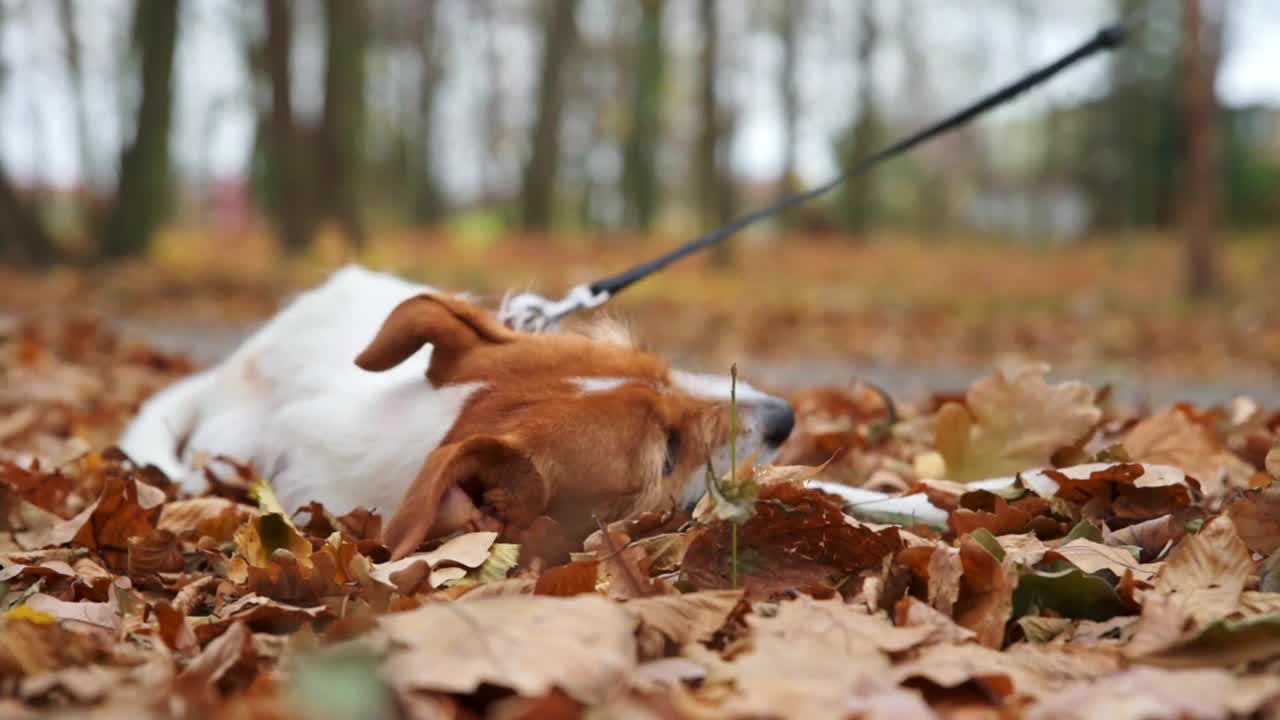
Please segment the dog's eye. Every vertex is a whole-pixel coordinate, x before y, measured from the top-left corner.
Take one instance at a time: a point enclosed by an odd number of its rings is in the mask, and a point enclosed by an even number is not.
[[[675,469],[681,447],[681,439],[678,430],[670,430],[667,432],[666,445],[666,453],[663,470],[663,475],[670,475]]]

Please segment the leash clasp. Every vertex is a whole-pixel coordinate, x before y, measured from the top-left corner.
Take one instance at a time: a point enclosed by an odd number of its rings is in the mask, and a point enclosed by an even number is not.
[[[552,301],[530,291],[506,296],[498,312],[498,319],[508,327],[515,330],[534,333],[543,332],[553,329],[560,319],[569,314],[578,310],[595,308],[607,302],[612,295],[606,291],[593,291],[588,283],[573,287],[564,298],[558,301]]]

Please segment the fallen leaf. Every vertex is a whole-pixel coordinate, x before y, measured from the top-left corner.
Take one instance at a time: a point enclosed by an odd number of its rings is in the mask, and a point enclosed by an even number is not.
[[[1245,463],[1223,449],[1206,428],[1190,419],[1179,408],[1173,407],[1142,420],[1122,437],[1121,441],[1131,457],[1137,461],[1178,467],[1197,479],[1206,494],[1217,495],[1230,486],[1243,487],[1252,471]]]
[[[272,564],[272,555],[278,550],[287,550],[300,564],[309,565],[313,547],[281,513],[269,512],[248,520],[235,532],[234,537],[237,556],[244,559],[250,567],[267,568]]]
[[[1251,716],[1280,692],[1280,680],[1274,677],[1258,677],[1238,678],[1223,670],[1174,671],[1143,667],[1133,667],[1108,676],[1074,683],[1046,697],[1026,711],[1028,720],[1091,720],[1102,717],[1117,720],[1180,720],[1184,718],[1219,718]]]
[[[175,536],[172,532],[162,529],[155,529],[143,535],[132,537],[128,539],[126,571],[131,577],[138,578],[165,572],[178,572],[184,569],[185,565],[183,554]]]
[[[1159,650],[1142,656],[1142,662],[1171,667],[1234,667],[1246,663],[1267,661],[1280,656],[1280,611],[1269,614],[1237,619],[1225,618],[1212,622],[1199,631]]]
[[[426,690],[465,694],[474,692],[483,682],[510,689],[525,697],[541,696],[558,687],[580,702],[599,702],[611,692],[636,665],[635,617],[616,603],[592,595],[566,598],[517,596],[490,598],[455,604],[429,604],[415,610],[378,617],[377,625],[394,644],[385,666],[386,677],[399,691]]]
[[[1132,612],[1112,584],[1099,576],[1088,574],[1075,566],[1059,570],[1034,571],[1020,576],[1013,594],[1013,616],[1040,615],[1048,611],[1063,617],[1099,621]]]
[[[1118,577],[1123,577],[1126,571],[1132,572],[1137,580],[1146,581],[1152,580],[1161,567],[1162,563],[1140,563],[1134,555],[1124,548],[1110,546],[1084,539],[1077,539],[1051,550],[1051,555],[1062,558],[1086,573],[1091,574],[1106,568]]]
[[[208,537],[217,542],[223,542],[232,538],[239,527],[246,521],[259,514],[256,508],[240,504],[225,498],[210,496],[173,501],[164,505],[157,524],[157,528],[181,535],[189,530],[197,538]]]
[[[1228,501],[1224,508],[1234,524],[1239,536],[1252,551],[1268,556],[1280,549],[1280,483],[1271,483],[1267,488],[1246,491]]]
[[[921,626],[931,628],[932,633],[928,641],[959,644],[975,640],[977,636],[974,632],[955,623],[951,617],[910,596],[900,599],[894,608],[894,623],[900,627],[912,627]]]
[[[896,527],[877,530],[847,518],[836,503],[824,493],[790,484],[775,484],[762,487],[755,514],[738,530],[739,581],[749,598],[766,598],[776,593],[797,589],[803,592],[831,592],[844,577],[861,570],[878,569],[884,558],[902,548],[903,542]],[[697,589],[730,589],[732,584],[731,523],[722,520],[699,531],[685,554],[682,573]]]
[[[258,595],[248,595],[226,606],[206,617],[194,618],[190,624],[198,640],[203,644],[220,635],[237,622],[243,622],[253,630],[259,632],[279,633],[292,631],[311,621],[331,617],[330,611],[325,606],[300,607],[278,602]]]
[[[534,595],[542,595],[566,597],[575,595],[595,593],[599,567],[599,562],[595,560],[582,560],[546,569],[538,577],[533,590]]]
[[[1115,672],[1119,667],[1118,654],[1107,651],[1087,651],[1040,645],[1018,644],[1003,652],[969,642],[963,645],[930,645],[910,660],[892,667],[892,676],[900,682],[916,679],[925,679],[943,688],[954,688],[971,681],[982,687],[989,696],[1007,701],[1014,697],[1039,698],[1049,695],[1078,680],[1089,680]]]
[[[1085,384],[1073,381],[1051,384],[1044,379],[1049,367],[1043,365],[1027,365],[1010,378],[998,370],[974,383],[966,394],[966,407],[954,404],[944,405],[937,418],[936,443],[945,460],[948,480],[968,482],[1007,475],[1031,468],[1048,466],[1054,452],[1063,446],[1072,445],[1088,434],[1102,417],[1094,402],[1094,390]]]
[[[632,599],[621,606],[640,620],[637,640],[641,659],[651,659],[666,656],[665,647],[668,642],[677,649],[689,643],[709,639],[714,632],[723,626],[731,611],[743,600],[742,591],[709,591],[667,596]]]
[[[27,598],[25,605],[32,610],[49,615],[61,622],[69,623],[73,626],[81,625],[99,629],[115,630],[119,625],[120,619],[118,609],[114,604],[106,602],[99,603],[91,602],[71,602],[62,600],[43,594],[35,594]]]
[[[954,616],[958,624],[975,632],[979,643],[989,647],[1002,647],[1005,627],[1013,612],[1013,591],[1017,582],[1017,572],[1001,550],[999,558],[976,539],[978,532],[960,538],[959,556],[963,569],[960,594],[955,605]]]
[[[1238,611],[1241,594],[1255,568],[1249,549],[1237,535],[1229,516],[1220,516],[1204,526],[1198,534],[1186,538],[1176,546],[1158,573],[1152,590],[1143,595],[1141,618],[1126,651],[1131,657],[1140,657],[1158,652],[1192,636],[1211,623],[1230,616]]]

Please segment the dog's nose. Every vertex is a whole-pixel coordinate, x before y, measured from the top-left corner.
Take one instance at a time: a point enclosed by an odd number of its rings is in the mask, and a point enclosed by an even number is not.
[[[761,408],[761,422],[763,430],[763,439],[768,446],[777,447],[783,444],[792,432],[795,422],[795,417],[792,407],[785,401],[778,400],[770,403]]]

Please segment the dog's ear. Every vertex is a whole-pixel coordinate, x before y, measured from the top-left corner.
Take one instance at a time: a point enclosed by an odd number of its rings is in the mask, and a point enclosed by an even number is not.
[[[445,378],[461,356],[480,344],[509,342],[515,335],[479,307],[458,299],[436,294],[422,294],[400,303],[386,318],[375,337],[355,361],[358,366],[368,371],[383,371],[394,367],[411,356],[427,343],[433,344],[430,378]]]
[[[509,439],[495,436],[474,436],[464,441],[441,446],[430,454],[383,533],[383,542],[391,551],[392,559],[399,559],[413,552],[424,540],[464,529],[467,523],[484,514],[495,518],[504,525],[526,527],[546,509],[551,499],[550,486],[527,455]]]

